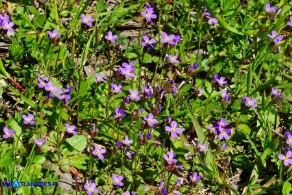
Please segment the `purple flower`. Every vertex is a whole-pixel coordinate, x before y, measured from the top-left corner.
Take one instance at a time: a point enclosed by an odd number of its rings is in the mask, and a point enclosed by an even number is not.
[[[277,88],[272,88],[272,95],[277,97],[281,97],[282,95]]]
[[[122,63],[122,67],[125,68],[131,68],[132,73],[134,70],[135,61],[132,61],[128,63],[124,62]]]
[[[23,121],[23,123],[27,125],[27,124],[31,124],[31,125],[35,124],[34,117],[34,115],[33,114],[29,114],[26,116],[27,115],[22,115]]]
[[[118,147],[122,146],[124,144],[120,141],[117,141],[115,145]]]
[[[216,128],[212,125],[208,125],[207,128],[208,129],[212,132],[212,133],[217,134],[217,132]]]
[[[125,178],[121,175],[122,176],[115,175],[117,174],[112,174],[113,184],[114,186],[121,187],[125,184],[122,183],[122,180]]]
[[[283,35],[280,35],[274,39],[275,46],[277,44],[281,41],[282,41],[283,37]]]
[[[183,184],[183,179],[181,178],[177,178],[176,184],[179,185]]]
[[[113,35],[111,31],[109,31],[107,35],[106,34],[105,39],[112,42],[113,43],[115,43],[117,38],[119,37],[117,35]]]
[[[110,85],[112,92],[117,94],[118,93],[122,93],[122,85],[113,84],[111,83]]]
[[[44,138],[42,137],[38,140],[39,139],[34,139],[34,142],[39,146],[37,147],[42,147],[42,146],[45,142]]]
[[[161,41],[162,43],[166,43],[170,45],[174,45],[175,43],[175,35],[167,35],[167,33],[163,32],[162,31],[162,36]]]
[[[132,156],[136,153],[132,151],[131,151],[127,148],[124,153],[129,159],[132,159]]]
[[[214,25],[218,23],[218,21],[216,17],[214,16],[210,17],[208,20],[208,24],[210,25],[214,24]]]
[[[5,139],[9,138],[13,138],[14,130],[13,129],[9,130],[6,126],[3,128],[4,133],[3,138]]]
[[[201,178],[201,176],[196,172],[194,172],[193,175],[192,175],[189,177],[192,182],[197,183]]]
[[[214,74],[213,79],[211,80],[216,81],[218,80],[218,78],[219,75],[218,74]]]
[[[51,39],[58,38],[62,36],[58,33],[58,30],[54,29],[56,30],[51,31],[47,31],[48,34]]]
[[[180,164],[178,165],[177,166],[178,171],[183,171],[183,164]]]
[[[228,147],[229,146],[225,143],[224,142],[221,146],[221,149],[227,149]]]
[[[208,151],[207,144],[198,143],[200,144],[198,144],[199,150],[199,152],[207,152]]]
[[[270,4],[271,3],[269,3],[265,5],[265,8],[266,12],[271,13],[275,12],[276,10],[276,8],[275,7],[271,7]]]
[[[146,12],[141,12],[141,16],[142,14],[143,18],[144,16],[147,22],[151,22],[153,20],[151,19],[156,19],[157,17],[156,13],[155,15],[154,12],[153,8],[146,8]]]
[[[163,195],[167,195],[168,193],[166,188],[162,188],[161,190],[161,194]]]
[[[38,82],[39,80],[38,87],[41,88],[45,88],[46,84],[48,83],[49,79],[50,78],[46,77],[44,79],[40,76],[38,76]]]
[[[133,71],[133,68],[131,67],[121,67],[119,70],[120,73],[125,76],[126,79],[129,79],[135,77],[135,75]]]
[[[87,179],[85,186],[84,184],[84,188],[87,192],[87,195],[90,195],[99,193],[99,191],[96,187],[96,184],[92,181],[88,181]]]
[[[287,131],[284,133],[284,136],[288,137],[288,136],[292,135],[291,132]]]
[[[224,119],[226,118],[221,118],[217,123],[219,126],[224,127],[228,126],[230,124]]]
[[[292,27],[292,16],[290,16],[290,20],[287,24],[288,26]]]
[[[253,98],[251,99],[247,97],[245,99],[245,105],[248,107],[252,107],[256,108],[258,105],[256,103],[256,98]]]
[[[219,85],[220,86],[222,87],[224,84],[227,84],[227,80],[226,82],[224,77],[220,77],[220,79],[217,78],[216,81]]]
[[[230,98],[230,94],[229,96],[228,91],[229,90],[225,89],[224,90],[220,92],[221,96],[225,101],[225,102],[229,102],[228,101]]]
[[[81,14],[81,17],[80,22],[87,25],[87,26],[92,27],[92,23],[93,19],[92,16],[86,16],[85,14]]]
[[[144,47],[148,47],[149,49],[153,49],[153,45],[152,44],[156,43],[156,40],[154,39],[149,39],[149,37],[147,36],[143,36],[144,42],[143,42],[140,44]]]
[[[102,155],[106,153],[106,149],[101,148],[98,144],[95,144],[94,147],[94,149],[92,153],[93,155],[98,156],[99,159],[102,160],[104,159],[104,155]]]
[[[168,151],[167,154],[166,154],[163,156],[164,158],[167,162],[167,164],[172,165],[170,164],[174,164],[178,161],[177,160],[173,158],[176,156],[173,152]]]
[[[148,125],[151,127],[158,123],[158,120],[155,119],[153,114],[151,113],[149,113],[148,117],[144,116],[144,120],[147,121]]]
[[[271,34],[268,34],[268,37],[272,39],[274,39],[277,35],[277,33],[274,29]]]
[[[170,63],[173,64],[177,64],[181,61],[178,60],[178,56],[177,55],[173,56],[166,54],[166,58],[168,58]]]
[[[271,34],[268,34],[268,37],[271,39],[273,39],[273,41],[276,45],[277,44],[283,39],[283,35],[279,35],[277,38],[277,33],[274,29]]]
[[[150,140],[152,135],[151,133],[147,133],[145,137],[146,139]]]
[[[198,62],[193,62],[195,63],[191,66],[188,66],[188,70],[193,70],[197,69],[199,65]]]
[[[7,30],[11,32],[14,32],[14,29],[12,28],[14,25],[14,23],[9,21],[10,20],[4,20],[2,24],[2,28],[3,30]]]
[[[286,156],[282,154],[279,154],[278,157],[280,160],[284,160],[284,165],[287,166],[292,165],[292,158],[291,160],[292,155],[292,151],[288,151],[286,154]]]
[[[177,123],[176,121],[172,121],[170,125],[171,126],[166,126],[165,129],[166,130],[164,131],[171,132],[171,137],[175,138],[179,135],[177,134],[182,134],[183,130],[182,132],[182,129],[177,127]]]
[[[116,119],[121,118],[126,116],[124,110],[117,107],[116,109],[115,107],[115,114],[117,114],[113,117]]]
[[[288,145],[292,146],[292,135],[288,135],[286,142]]]
[[[66,125],[65,123],[67,133],[75,135],[73,134],[77,134],[76,130],[75,132],[76,127],[73,125],[70,126],[70,125],[66,123]]]
[[[149,86],[149,89],[147,86],[143,86],[142,88],[142,92],[144,92],[146,97],[148,98],[152,96],[153,92],[153,90],[151,86]]]
[[[133,142],[133,140],[129,140],[128,136],[125,136],[125,139],[123,140],[122,141],[123,144],[127,146],[130,146]]]
[[[4,15],[0,14],[0,25],[2,26],[4,21],[10,21],[10,18],[8,14],[7,16],[7,14],[3,16]]]
[[[102,82],[106,82],[107,81],[106,76],[104,73],[95,73],[96,81],[97,83]]]
[[[179,35],[174,35],[175,37],[174,41],[176,44],[180,42],[181,40],[181,36]]]
[[[55,87],[54,87],[52,82],[48,82],[47,84],[46,82],[45,89],[47,91],[53,93],[55,89]]]
[[[135,100],[139,101],[140,99],[139,93],[138,90],[134,90],[130,89],[129,90],[130,95],[129,96],[131,100]]]
[[[219,127],[218,129],[219,133],[218,138],[220,140],[224,139],[227,140],[231,137],[229,135],[231,132],[232,131],[228,128],[226,129],[220,126]]]
[[[128,191],[124,192],[124,195],[130,195],[130,193],[131,192]]]

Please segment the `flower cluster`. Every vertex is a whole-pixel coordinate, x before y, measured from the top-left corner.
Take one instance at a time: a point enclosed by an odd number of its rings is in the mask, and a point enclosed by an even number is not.
[[[277,12],[278,15],[281,11],[281,8],[279,7],[273,6],[272,7],[270,3],[267,3],[265,6],[265,11],[268,13],[273,13]]]
[[[226,139],[224,140],[229,140],[230,138],[231,129],[229,128],[228,127],[229,123],[224,119],[226,118],[221,118],[220,120],[216,122],[213,126],[211,125],[207,126],[207,130],[208,128],[213,134],[218,135],[218,139],[221,140]]]
[[[132,61],[128,63],[124,62],[123,62],[121,66],[118,70],[118,71],[121,75],[125,76],[126,79],[130,79],[135,77],[135,72],[134,74],[135,69],[134,67],[135,61]]]
[[[71,94],[72,89],[73,88],[68,85],[67,84],[65,90],[62,90],[58,87],[53,85],[53,84],[49,79],[48,77],[43,78],[40,76],[39,75],[38,80],[39,81],[38,86],[39,88],[43,88],[48,92],[48,98],[53,99],[55,97],[56,97],[60,100],[61,100],[66,104],[68,104],[68,102],[71,98],[70,94]]]
[[[173,34],[169,35],[165,32],[162,32],[161,36],[162,36],[160,41],[165,44],[172,45],[174,45],[180,42],[181,40],[181,36],[177,34]]]
[[[0,24],[3,30],[6,30],[10,32],[14,32],[13,25],[14,27],[14,23],[10,21],[10,18],[8,14],[7,16],[7,14],[3,16],[4,15],[0,14]]]
[[[284,135],[287,139],[286,140],[287,147],[286,145],[285,150],[286,154],[285,155],[283,154],[279,154],[278,157],[279,159],[284,161],[284,165],[287,166],[291,166],[292,164],[292,152],[290,148],[292,145],[292,136],[291,132],[287,131],[284,134]]]

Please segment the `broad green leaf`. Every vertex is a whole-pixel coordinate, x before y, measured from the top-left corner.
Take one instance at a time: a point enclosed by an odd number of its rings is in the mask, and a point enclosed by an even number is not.
[[[45,162],[46,158],[44,156],[40,155],[36,155],[35,157],[34,155],[33,161],[34,163],[41,164]]]
[[[282,195],[290,195],[292,191],[291,184],[290,182],[286,181],[285,181],[283,185],[282,191]]]
[[[244,134],[248,136],[250,135],[251,131],[251,130],[248,125],[244,124],[238,124],[237,129]]]
[[[152,62],[152,58],[151,55],[146,53],[144,56],[143,60],[141,61],[144,63],[151,63]]]
[[[84,155],[78,155],[74,156],[68,157],[70,160],[70,165],[77,168],[78,169],[82,170],[86,170],[88,167],[88,162],[90,158],[88,156]]]
[[[132,52],[128,52],[124,53],[124,56],[129,59],[137,58],[138,56],[136,53]]]
[[[75,135],[70,138],[67,138],[65,144],[62,145],[61,150],[62,148],[62,152],[65,156],[69,155],[72,155],[77,154],[81,152],[86,148],[87,144],[87,139],[85,135]]]

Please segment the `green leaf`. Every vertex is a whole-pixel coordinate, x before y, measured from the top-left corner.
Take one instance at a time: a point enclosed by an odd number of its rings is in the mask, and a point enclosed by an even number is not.
[[[6,167],[10,165],[14,162],[14,159],[12,158],[1,158],[0,161],[0,167]]]
[[[15,132],[15,136],[16,134],[18,138],[20,134],[21,134],[22,130],[22,129],[17,122],[13,119],[10,121],[10,126]]]
[[[34,163],[41,164],[45,162],[46,158],[44,156],[40,155],[36,155],[33,160]]]
[[[69,165],[70,164],[70,160],[67,158],[62,158],[59,162],[60,167],[61,166],[65,165]]]
[[[182,93],[188,92],[193,86],[193,84],[187,84],[183,85],[183,86],[181,90]]]
[[[62,145],[61,150],[62,148],[62,152],[65,156],[69,155],[72,155],[77,154],[81,152],[86,148],[87,144],[87,139],[85,135],[74,135],[73,137],[69,138],[67,138],[65,144]]]
[[[70,161],[70,165],[77,168],[78,169],[82,170],[86,170],[88,166],[88,162],[90,158],[88,156],[84,155],[77,155],[75,156],[69,157]]]
[[[46,17],[43,13],[42,15],[40,15],[33,21],[33,25],[34,25],[39,28],[42,28],[45,21],[46,21]]]
[[[5,77],[8,78],[11,76],[7,73],[2,61],[1,57],[0,60],[0,74]]]
[[[290,183],[287,181],[285,181],[283,185],[282,191],[282,195],[290,195],[292,190],[291,187],[291,183]]]
[[[135,53],[131,52],[128,52],[124,53],[124,56],[129,59],[137,58],[139,56]]]
[[[248,136],[250,135],[251,131],[251,130],[248,125],[244,124],[238,124],[237,129],[242,133]]]
[[[144,56],[143,60],[141,61],[144,63],[151,63],[152,62],[152,58],[151,55],[146,53]]]

